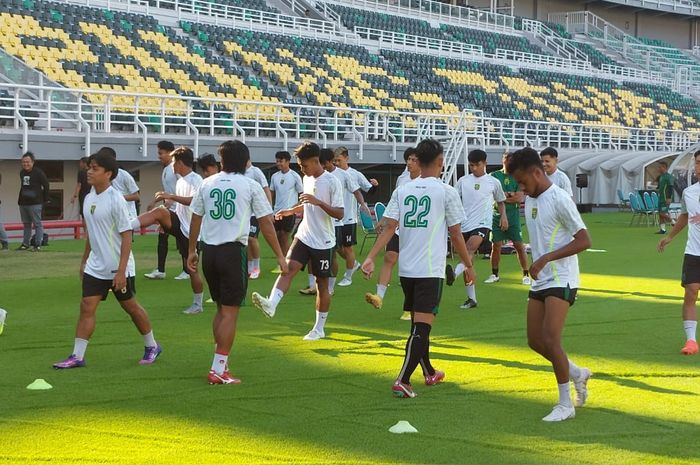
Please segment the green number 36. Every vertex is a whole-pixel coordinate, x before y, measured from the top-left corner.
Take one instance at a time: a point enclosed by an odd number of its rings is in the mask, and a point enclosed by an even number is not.
[[[232,189],[227,189],[223,191],[219,189],[212,189],[209,194],[210,198],[214,199],[214,205],[215,209],[210,210],[210,214],[211,218],[217,220],[222,218],[228,220],[232,219],[235,215],[235,204],[236,192]]]
[[[429,222],[425,218],[428,214],[430,210],[431,202],[430,198],[428,196],[424,196],[419,199],[412,195],[410,195],[404,199],[404,205],[411,209],[404,215],[404,227],[411,228],[427,228]]]

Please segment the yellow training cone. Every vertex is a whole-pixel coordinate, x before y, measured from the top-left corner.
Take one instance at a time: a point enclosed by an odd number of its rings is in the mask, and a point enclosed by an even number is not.
[[[26,387],[28,388],[26,389],[33,390],[48,390],[53,388],[53,386],[51,385],[43,379],[37,379]]]
[[[392,433],[398,434],[409,433],[418,433],[418,430],[414,427],[407,421],[399,421],[398,423],[392,426],[389,430]]]

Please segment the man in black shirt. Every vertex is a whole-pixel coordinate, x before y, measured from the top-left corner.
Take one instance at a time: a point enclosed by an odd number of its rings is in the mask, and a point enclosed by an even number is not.
[[[25,250],[40,251],[40,247],[43,239],[43,227],[41,220],[43,204],[48,201],[49,189],[49,185],[48,180],[45,174],[41,169],[34,167],[35,158],[32,152],[26,152],[21,159],[22,169],[20,173],[21,186],[18,198],[18,203],[21,217],[24,227],[23,242],[17,250]],[[30,242],[32,227],[33,223],[35,230],[35,243],[33,249],[30,246]]]
[[[82,157],[79,161],[79,170],[77,176],[77,183],[70,203],[74,205],[76,198],[79,203],[79,214],[82,219],[83,213],[83,204],[85,197],[90,191],[91,187],[87,181],[88,157]]]

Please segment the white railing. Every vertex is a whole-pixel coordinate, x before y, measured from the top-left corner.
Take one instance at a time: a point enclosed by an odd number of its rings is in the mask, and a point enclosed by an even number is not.
[[[611,2],[624,5],[677,13],[681,14],[700,15],[700,3],[694,0],[607,0]]]
[[[51,133],[83,137],[88,153],[90,138],[106,133],[126,135],[130,133],[147,145],[149,137],[162,138],[164,134],[178,133],[188,135],[194,139],[236,137],[244,140],[250,137],[288,142],[307,139],[338,143],[356,142],[361,146],[369,143],[412,144],[425,136],[446,140],[452,136],[461,116],[471,137],[483,141],[483,145],[508,146],[538,146],[551,145],[570,148],[632,150],[681,150],[698,140],[698,134],[671,130],[513,120],[483,117],[481,112],[471,111],[455,114],[442,114],[380,111],[348,108],[336,108],[216,99],[204,99],[148,94],[132,94],[4,84],[0,83],[0,89],[8,90],[11,96],[0,99],[0,121],[2,131],[21,134],[25,151],[31,146],[33,134]],[[124,97],[132,98],[132,103],[124,103]],[[36,99],[30,95],[43,95],[44,99]],[[103,103],[87,103],[99,100]]]
[[[590,62],[556,57],[548,55],[544,55],[506,49],[497,49],[494,56],[498,60],[503,60],[510,61],[515,63],[531,65],[538,67],[553,68],[563,68],[569,71],[575,70],[592,72],[593,68]]]
[[[588,61],[588,56],[570,43],[565,39],[558,35],[543,23],[539,21],[527,19],[522,19],[522,30],[534,34],[536,38],[542,41],[544,45],[553,50],[558,55],[563,56],[572,60]]]
[[[419,53],[430,54],[430,51],[434,51],[449,55],[454,58],[472,58],[476,56],[484,56],[482,45],[477,45],[413,35],[390,31],[360,27],[355,26],[354,30],[355,34],[361,39],[372,41],[377,41],[381,43],[381,48],[391,50],[411,51]]]
[[[674,81],[663,77],[660,73],[634,68],[624,67],[616,65],[602,64],[600,69],[605,73],[627,79],[632,79],[669,87],[673,87]]]

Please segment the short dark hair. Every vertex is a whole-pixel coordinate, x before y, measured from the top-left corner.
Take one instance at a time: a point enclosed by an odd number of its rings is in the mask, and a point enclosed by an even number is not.
[[[157,144],[157,148],[160,150],[166,150],[170,152],[171,152],[176,149],[175,148],[174,144],[170,141],[162,140],[164,141],[159,141]]]
[[[698,150],[694,153],[694,158],[698,158],[696,157],[700,156],[700,149]]]
[[[197,164],[200,168],[205,168],[211,166],[219,166],[218,162],[216,160],[215,156],[212,154],[204,154],[203,156],[198,159]]]
[[[296,148],[294,153],[296,157],[300,160],[307,160],[313,158],[320,158],[320,148],[315,142],[306,141]]]
[[[291,154],[287,151],[277,151],[275,155],[275,159],[285,160],[290,161],[291,159]]]
[[[440,155],[444,152],[442,145],[437,140],[428,138],[423,140],[417,145],[416,150],[416,155],[418,158],[420,166],[428,166]]]
[[[515,151],[507,161],[507,169],[509,173],[514,173],[518,170],[526,170],[532,167],[535,167],[544,172],[544,168],[541,159],[536,150],[528,147]]]
[[[105,151],[99,150],[97,153],[93,154],[89,157],[89,164],[95,163],[97,166],[101,167],[106,171],[110,171],[111,173],[110,180],[114,180],[116,178],[119,169],[115,158]]]
[[[664,167],[668,168],[669,165],[668,164],[666,161],[660,161],[659,164],[660,165]]]
[[[417,151],[415,147],[410,147],[406,149],[403,154],[404,161],[407,162],[410,156],[413,155],[417,155]]]
[[[349,157],[349,152],[346,146],[338,146],[334,151],[334,155],[340,155],[345,157]]]
[[[233,172],[234,173],[244,174],[246,170],[248,161],[250,160],[250,153],[248,147],[242,142],[238,140],[231,140],[223,143],[219,146],[218,151],[222,165],[222,171],[229,173]]]
[[[89,158],[90,157],[84,156],[80,158],[79,161],[80,162],[87,164],[89,164]]]
[[[328,162],[332,162],[335,156],[334,151],[330,149],[326,148],[322,148],[324,149],[320,149],[319,155],[319,159],[322,165]]]
[[[487,160],[487,156],[486,152],[480,149],[477,149],[470,151],[468,155],[468,161],[471,163],[485,162]]]
[[[557,150],[552,147],[547,147],[540,152],[540,157],[546,156],[550,156],[558,159],[558,154]]]
[[[116,159],[117,155],[115,150],[113,148],[105,146],[105,147],[100,148],[97,153],[104,153]]]
[[[192,151],[189,147],[184,146],[180,146],[171,152],[172,157],[177,161],[181,161],[184,165],[190,168],[194,168],[194,155]]]
[[[28,151],[21,156],[21,158],[29,157],[33,162],[36,160],[35,156],[32,152]]]

